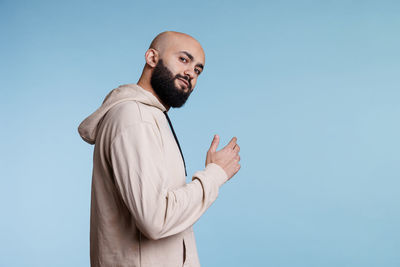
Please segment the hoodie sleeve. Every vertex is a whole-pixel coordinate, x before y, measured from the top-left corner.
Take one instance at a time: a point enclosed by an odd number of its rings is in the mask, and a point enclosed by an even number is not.
[[[167,176],[165,163],[156,132],[151,124],[141,122],[130,126],[117,135],[111,144],[110,157],[117,188],[123,200],[133,216],[140,231],[149,238],[155,240],[182,232],[195,223],[199,218],[215,200],[218,195],[219,187],[227,181],[227,175],[221,167],[213,163],[207,165],[205,169],[194,174],[191,182],[173,190],[167,189],[167,181],[172,178]]]

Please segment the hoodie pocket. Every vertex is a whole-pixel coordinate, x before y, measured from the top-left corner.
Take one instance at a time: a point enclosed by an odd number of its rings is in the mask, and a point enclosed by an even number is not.
[[[195,240],[193,230],[191,229],[185,233],[183,237],[184,253],[184,262],[183,266],[186,267],[200,267]]]

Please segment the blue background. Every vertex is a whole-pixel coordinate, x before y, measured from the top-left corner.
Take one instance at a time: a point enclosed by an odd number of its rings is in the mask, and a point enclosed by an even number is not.
[[[89,266],[89,227],[90,193],[93,148],[81,140],[77,132],[78,124],[99,106],[107,93],[118,85],[137,82],[144,64],[144,53],[155,35],[165,30],[188,32],[201,42],[206,52],[206,64],[195,91],[185,106],[170,113],[186,159],[189,175],[204,167],[205,155],[214,133],[220,134],[222,146],[234,135],[241,146],[242,170],[221,188],[219,198],[194,226],[202,266],[256,266],[309,267],[314,266],[389,267],[400,266],[400,128],[399,124],[400,106],[400,5],[398,1],[126,1],[0,1],[0,122],[0,168],[1,172],[0,201],[0,266]]]

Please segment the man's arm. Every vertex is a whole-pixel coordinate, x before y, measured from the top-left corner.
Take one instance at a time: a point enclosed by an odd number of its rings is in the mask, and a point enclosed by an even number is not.
[[[168,190],[168,180],[174,177],[167,177],[167,169],[161,149],[158,144],[156,131],[150,123],[137,123],[123,130],[113,141],[111,147],[111,162],[117,187],[125,203],[133,216],[140,231],[149,238],[155,240],[182,232],[194,224],[213,202],[217,198],[219,187],[229,179],[240,169],[238,156],[239,148],[234,138],[224,149],[217,152],[218,138],[214,137],[213,142],[207,154],[206,168],[195,173],[191,182],[179,188],[172,190]]]

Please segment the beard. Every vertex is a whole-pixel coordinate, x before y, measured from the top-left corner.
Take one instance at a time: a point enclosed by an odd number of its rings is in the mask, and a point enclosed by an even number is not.
[[[151,78],[150,82],[153,89],[162,102],[170,107],[180,107],[184,105],[192,91],[191,81],[189,77],[178,74],[174,76],[172,72],[164,65],[162,60],[160,59],[154,69]],[[179,79],[179,78],[187,81],[188,83],[187,91],[184,91],[184,89],[178,88],[175,84],[175,80]]]

